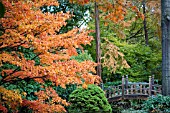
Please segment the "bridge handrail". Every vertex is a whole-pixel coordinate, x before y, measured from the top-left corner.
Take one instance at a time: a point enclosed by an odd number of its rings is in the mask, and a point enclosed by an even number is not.
[[[123,75],[122,80],[122,84],[117,86],[111,86],[105,89],[104,90],[107,98],[111,98],[115,96],[121,96],[121,98],[124,98],[124,96],[131,95],[131,96],[134,95],[136,96],[136,94],[141,95],[147,95],[149,96],[159,94],[162,92],[161,85],[157,84],[154,84],[154,76],[150,77],[152,76],[149,77],[149,83],[144,82],[146,83],[140,82],[132,83],[128,82],[128,76],[126,75],[125,79]]]

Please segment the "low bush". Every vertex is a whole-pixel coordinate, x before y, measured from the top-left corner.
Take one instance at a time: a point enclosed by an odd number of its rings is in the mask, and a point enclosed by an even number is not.
[[[160,95],[154,96],[152,96],[147,99],[149,100],[144,101],[140,101],[136,100],[130,101],[129,105],[130,103],[130,105],[128,109],[124,109],[119,106],[117,107],[121,110],[118,110],[122,112],[120,113],[170,113],[170,98],[169,96],[165,96],[158,94]],[[116,103],[114,106],[117,105]]]
[[[143,103],[143,109],[148,111],[149,112],[159,113],[162,112],[166,113],[170,113],[170,97],[168,96],[159,95],[155,96],[149,97],[149,99]]]
[[[104,113],[102,112],[112,113],[112,110],[110,105],[107,100],[103,91],[101,88],[95,85],[88,85],[88,87],[86,88],[81,88],[83,87],[78,88],[71,93],[69,97],[69,101],[71,104],[68,110],[69,113]]]
[[[144,110],[135,110],[131,108],[132,109],[124,110],[120,113],[149,113]]]

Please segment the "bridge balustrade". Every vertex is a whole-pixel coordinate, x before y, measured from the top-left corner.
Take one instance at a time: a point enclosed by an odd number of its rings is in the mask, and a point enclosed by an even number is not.
[[[115,101],[125,99],[146,99],[150,96],[154,95],[161,94],[162,90],[161,92],[162,88],[161,90],[161,85],[157,84],[155,84],[154,80],[154,76],[151,77],[150,75],[149,79],[149,83],[143,82],[138,82],[132,83],[128,81],[128,76],[124,77],[123,75],[122,80],[122,84],[117,86],[111,86],[106,89],[104,89],[107,99],[108,97],[109,102],[111,101]]]

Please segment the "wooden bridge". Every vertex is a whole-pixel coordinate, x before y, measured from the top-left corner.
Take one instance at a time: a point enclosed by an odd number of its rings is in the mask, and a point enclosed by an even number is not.
[[[154,76],[151,77],[150,75],[149,79],[149,83],[142,82],[132,83],[128,81],[128,76],[125,77],[125,79],[123,75],[122,80],[122,84],[117,86],[110,86],[109,88],[105,89],[104,89],[106,97],[107,97],[109,102],[110,102],[126,99],[141,99],[145,100],[150,96],[154,95],[161,94],[162,90],[161,85],[155,84],[154,80]]]

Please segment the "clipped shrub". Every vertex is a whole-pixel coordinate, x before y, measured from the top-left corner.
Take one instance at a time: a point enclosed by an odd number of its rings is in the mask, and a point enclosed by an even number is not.
[[[111,113],[112,111],[111,107],[107,100],[103,91],[101,88],[95,85],[88,85],[88,87],[86,88],[81,88],[83,87],[78,88],[71,93],[69,97],[69,101],[71,104],[68,110],[69,113],[79,113],[77,112],[82,113],[102,113],[104,112]]]
[[[149,97],[149,99],[143,103],[143,107],[144,105],[143,109],[148,111],[149,112],[160,113],[161,112],[166,113],[170,113],[170,97],[168,96],[159,95],[155,96]]]

